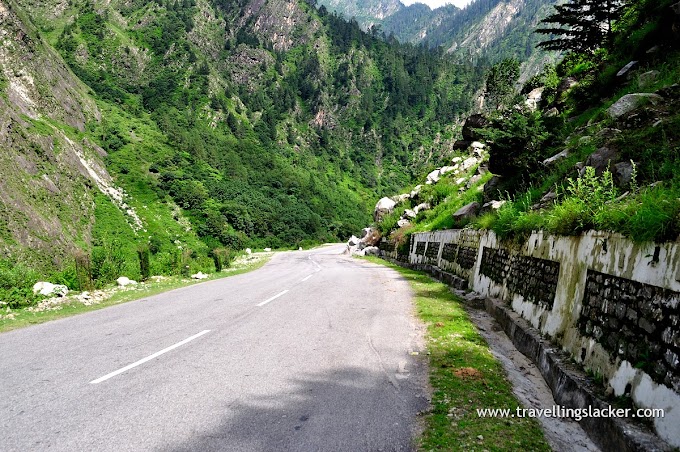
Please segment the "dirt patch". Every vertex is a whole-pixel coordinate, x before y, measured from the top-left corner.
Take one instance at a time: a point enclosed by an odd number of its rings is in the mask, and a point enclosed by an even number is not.
[[[460,368],[453,371],[454,374],[460,378],[464,379],[479,380],[483,379],[483,374],[476,369],[468,367],[463,367],[465,368]]]

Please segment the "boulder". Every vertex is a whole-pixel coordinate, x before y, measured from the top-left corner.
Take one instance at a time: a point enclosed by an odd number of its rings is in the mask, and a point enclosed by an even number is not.
[[[455,171],[457,168],[457,166],[445,166],[440,169],[440,176],[442,176],[448,173]]]
[[[472,143],[470,147],[474,150],[478,150],[476,149],[482,150],[486,148],[486,146],[485,144],[478,141],[476,141]]]
[[[61,297],[66,296],[69,290],[67,286],[63,285],[58,285],[48,282],[36,282],[33,287],[33,294],[39,294],[45,296],[51,296],[55,295]]]
[[[453,212],[453,217],[454,221],[459,222],[463,220],[472,218],[476,216],[480,208],[479,202],[473,202],[461,208],[454,213]]]
[[[507,201],[503,201],[493,200],[492,201],[485,203],[482,207],[480,211],[480,215],[491,212],[498,211],[503,205],[507,203]]]
[[[418,185],[411,191],[410,196],[411,199],[417,198],[421,191],[423,187],[423,185]]]
[[[664,98],[658,94],[648,93],[635,93],[626,95],[621,98],[608,109],[607,111],[611,118],[617,119],[643,106],[651,104],[655,105],[661,102]]]
[[[353,235],[347,242],[349,246],[356,246],[360,243],[360,239]]]
[[[485,203],[497,198],[500,197],[499,188],[502,182],[502,176],[495,175],[484,185],[483,192],[483,198]]]
[[[654,84],[657,80],[661,72],[654,70],[652,70],[639,75],[638,79],[640,87],[645,87]]]
[[[479,133],[474,130],[479,129],[486,127],[488,125],[488,121],[482,115],[478,114],[474,114],[467,118],[465,122],[463,127],[462,134],[464,141],[473,142],[482,138]]]
[[[416,216],[419,212],[429,210],[431,209],[431,205],[428,203],[422,203],[418,205],[412,210],[416,213]]]
[[[616,76],[619,77],[627,77],[627,79],[630,75],[632,70],[638,66],[638,61],[632,61],[627,64],[618,72]]]
[[[575,78],[571,77],[565,77],[560,83],[557,89],[557,96],[558,98],[563,94],[568,92],[569,91],[578,84],[578,82]]]
[[[614,165],[613,174],[614,181],[617,186],[623,189],[627,189],[630,188],[633,177],[635,165],[631,160],[627,162],[618,163]]]
[[[397,223],[398,227],[402,228],[410,225],[411,224],[409,220],[404,219],[400,219]]]
[[[264,248],[264,250],[262,251],[266,252],[270,252],[273,250],[270,248]]]
[[[614,128],[602,128],[602,129],[598,131],[596,135],[599,139],[603,139],[607,141],[610,141],[621,133],[621,130]]]
[[[482,174],[476,174],[470,178],[467,182],[466,184],[466,188],[469,188],[473,186],[483,179],[481,178],[483,178]]]
[[[406,209],[403,214],[402,217],[402,219],[415,219],[417,215],[417,214],[414,210],[410,209]]]
[[[586,146],[592,142],[592,137],[588,135],[585,135],[580,137],[578,142],[580,146]]]
[[[117,285],[120,287],[125,287],[138,284],[137,283],[137,282],[126,277],[122,276],[116,280]]]
[[[251,255],[252,254],[252,250],[250,248],[246,248],[245,252],[247,255]]]
[[[542,164],[547,167],[550,167],[554,165],[558,162],[565,159],[569,156],[569,152],[566,149],[561,152],[543,161]]]
[[[546,112],[544,116],[549,117],[555,117],[559,115],[560,113],[560,112],[556,107],[552,107]]]
[[[400,204],[410,198],[410,194],[401,194],[399,195],[394,196],[391,198],[396,204]]]
[[[191,275],[192,280],[193,279],[200,280],[207,279],[208,277],[208,275],[203,273],[199,271],[197,274]]]
[[[371,246],[364,249],[363,252],[365,256],[378,256],[380,255],[380,251],[378,247],[374,246]]]
[[[554,203],[557,198],[557,194],[553,191],[550,191],[543,196],[537,204],[534,204],[531,208],[531,210],[539,210],[551,207]]]
[[[542,99],[542,97],[545,87],[538,87],[533,90],[529,93],[525,102],[527,106],[532,112],[537,110]]]
[[[466,159],[460,164],[459,171],[461,172],[466,171],[470,169],[476,165],[479,164],[480,160],[476,157],[473,156]]]
[[[612,168],[620,159],[619,153],[615,150],[607,147],[602,147],[588,157],[582,171],[585,171],[585,167],[589,166],[595,168],[596,174],[601,175],[604,171],[608,169],[612,170]]]
[[[371,227],[362,229],[362,234],[361,243],[362,243],[368,246],[374,246],[378,244],[381,238],[380,232],[374,228]]]
[[[459,163],[463,161],[463,158],[461,157],[454,157],[452,160],[452,162],[454,165]]]
[[[374,214],[374,220],[379,221],[386,215],[391,214],[396,206],[396,202],[390,198],[386,197],[382,197],[378,202],[375,207]]]
[[[436,169],[428,174],[427,177],[426,184],[429,185],[437,183],[440,179],[441,175],[440,169]]]

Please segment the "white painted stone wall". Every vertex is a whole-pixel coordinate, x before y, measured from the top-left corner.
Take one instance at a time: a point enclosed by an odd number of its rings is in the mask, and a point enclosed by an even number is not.
[[[485,296],[507,300],[514,310],[545,335],[561,345],[575,360],[597,375],[601,375],[618,397],[628,389],[635,404],[642,408],[664,408],[666,417],[654,419],[656,432],[673,446],[680,447],[680,395],[677,390],[654,382],[650,375],[618,356],[614,356],[593,339],[582,335],[577,325],[581,314],[587,274],[590,270],[680,292],[680,246],[675,243],[635,243],[617,234],[590,232],[580,236],[568,237],[535,233],[522,245],[501,243],[492,231],[448,230],[413,234],[410,252],[410,262],[414,264],[431,264],[467,279],[471,289]],[[484,247],[507,250],[518,255],[560,262],[559,278],[552,308],[525,300],[521,295],[511,293],[506,285],[499,284],[479,272]],[[478,243],[477,264],[470,270],[463,270],[456,264],[442,259],[442,250],[446,243],[463,243]],[[420,242],[440,242],[439,252],[435,260],[415,253]],[[673,309],[680,314],[680,307],[675,300]]]

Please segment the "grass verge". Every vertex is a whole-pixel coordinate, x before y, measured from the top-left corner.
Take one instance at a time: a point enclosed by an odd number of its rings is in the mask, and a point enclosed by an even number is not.
[[[373,262],[395,269],[410,283],[415,295],[415,305],[419,316],[427,327],[427,348],[429,356],[430,382],[433,391],[431,412],[424,417],[425,429],[419,441],[419,450],[474,451],[528,450],[537,451],[550,451],[549,446],[537,421],[529,418],[483,418],[478,416],[477,409],[493,408],[514,410],[521,405],[514,395],[501,364],[491,353],[487,344],[469,318],[461,302],[445,285],[435,281],[424,273],[405,269],[376,258],[365,258]]]
[[[111,286],[104,290],[94,292],[91,300],[84,300],[81,295],[70,295],[62,299],[56,298],[51,304],[48,300],[35,306],[13,310],[5,307],[0,309],[0,333],[50,321],[148,297],[172,290],[226,277],[238,275],[259,269],[267,263],[272,255],[267,253],[250,260],[236,260],[231,267],[220,272],[211,274],[206,280],[195,280],[176,276],[164,277],[156,280],[152,277],[148,282],[140,283],[135,286],[122,289]]]

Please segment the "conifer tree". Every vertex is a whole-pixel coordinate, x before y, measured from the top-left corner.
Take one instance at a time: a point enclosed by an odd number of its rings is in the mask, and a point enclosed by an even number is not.
[[[554,6],[555,12],[542,20],[540,24],[548,24],[548,27],[536,29],[536,33],[551,35],[551,39],[539,43],[537,47],[547,50],[572,51],[579,53],[591,52],[602,46],[604,42],[611,37],[612,23],[618,16],[621,10],[621,0],[571,0],[570,2]]]

